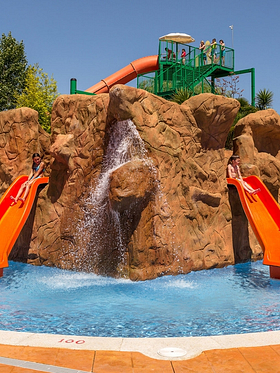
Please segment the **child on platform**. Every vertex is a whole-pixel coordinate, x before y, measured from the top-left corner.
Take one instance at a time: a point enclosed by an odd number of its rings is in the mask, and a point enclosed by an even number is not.
[[[186,57],[186,53],[185,49],[182,49],[181,58],[182,58],[181,62],[182,60],[182,64],[185,64]]]
[[[17,197],[10,196],[14,203],[17,203],[19,199],[20,201],[24,202],[28,194],[31,185],[34,181],[36,179],[43,176],[45,166],[40,155],[38,153],[34,153],[32,157],[33,162],[31,171],[27,181],[22,184],[16,196]],[[24,190],[25,190],[24,195],[20,197]]]
[[[229,163],[227,167],[227,177],[230,178],[236,179],[240,181],[243,187],[248,193],[253,194],[260,192],[260,189],[254,189],[247,183],[242,178],[239,166],[240,162],[240,157],[237,155],[232,155],[229,160]]]

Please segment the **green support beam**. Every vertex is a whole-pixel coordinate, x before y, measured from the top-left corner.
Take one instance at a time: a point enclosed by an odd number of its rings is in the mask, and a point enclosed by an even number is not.
[[[79,94],[92,95],[96,95],[95,93],[85,92],[86,91],[77,90],[77,79],[73,78],[70,81],[70,94]]]
[[[255,68],[249,68],[251,69],[239,70],[234,72],[235,75],[245,74],[247,73],[251,73],[251,105],[255,107]]]
[[[77,83],[77,79],[73,78],[70,80],[70,94],[76,94]]]

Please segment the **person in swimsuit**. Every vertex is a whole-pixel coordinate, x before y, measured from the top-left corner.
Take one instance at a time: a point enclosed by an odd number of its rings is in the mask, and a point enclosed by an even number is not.
[[[213,38],[211,44],[211,51],[212,63],[214,62],[215,64],[216,56],[217,43],[215,38]]]
[[[223,40],[221,39],[219,42],[221,47],[219,48],[221,48],[221,52],[222,66],[226,65],[225,64],[225,44]]]
[[[171,59],[173,55],[173,59],[176,59],[176,56],[174,52],[171,51],[173,50],[166,48],[165,49],[166,53],[167,51],[167,59],[170,60],[171,60]]]
[[[206,65],[206,59],[207,57],[205,51],[205,45],[203,40],[202,39],[199,46],[199,50],[201,50],[201,54],[203,58],[202,57],[203,61],[203,64]]]
[[[186,54],[186,53],[185,49],[182,49],[181,57],[182,59],[182,64],[185,64]]]
[[[237,155],[232,155],[229,160],[229,163],[227,167],[227,177],[230,178],[236,179],[240,181],[244,189],[250,194],[255,194],[261,191],[259,190],[261,189],[254,189],[247,183],[242,178],[239,166],[240,162],[240,157]]]
[[[20,201],[24,202],[28,194],[31,185],[34,181],[36,179],[43,176],[44,170],[45,165],[41,157],[38,153],[34,153],[32,157],[33,162],[32,169],[29,176],[27,181],[22,184],[16,196],[17,197],[10,196],[14,203],[17,203],[19,199]],[[24,190],[25,190],[24,195],[20,197]]]

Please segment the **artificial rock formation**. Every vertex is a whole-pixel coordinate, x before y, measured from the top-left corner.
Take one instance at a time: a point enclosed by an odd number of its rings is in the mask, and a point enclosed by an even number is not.
[[[46,175],[48,175],[50,159],[49,151],[50,145],[50,135],[44,131],[38,122],[38,113],[34,110],[27,108],[21,108],[0,113],[0,194],[2,195],[17,176],[24,174],[29,175],[32,163],[32,153],[39,153],[44,155],[44,160],[46,164]],[[15,260],[26,261],[30,245],[30,241],[33,229],[35,212],[35,206],[34,206],[22,232],[18,238],[13,248],[10,258]]]
[[[273,109],[263,111],[259,111],[242,118],[235,127],[234,152],[240,155],[242,161],[241,168],[243,176],[255,175],[261,178],[274,197],[276,201],[279,201],[280,173],[279,151],[280,149],[280,117]],[[255,254],[261,258],[261,252],[258,244],[254,245],[251,243],[256,239],[251,231],[246,217],[244,213],[237,193],[234,187],[229,189],[229,197],[232,213],[232,222],[233,232],[237,232],[233,236],[233,249],[237,260],[242,261],[250,258],[252,250]]]
[[[41,127],[38,122],[38,113],[34,110],[27,108],[22,108],[6,111],[0,113],[0,178],[1,182],[0,189],[0,194],[3,194],[15,178],[16,177],[22,174],[29,174],[30,172],[32,161],[32,154],[37,152],[45,155],[44,159],[48,165],[49,164],[50,156],[49,158],[50,137]]]
[[[236,191],[227,189],[225,173],[229,153],[224,148],[228,132],[239,109],[239,104],[236,100],[210,94],[200,94],[179,105],[139,89],[118,85],[111,89],[110,94],[61,96],[55,101],[52,114],[52,131],[49,150],[51,156],[49,185],[39,194],[32,232],[25,255],[27,261],[36,265],[47,265],[76,270],[83,270],[116,277],[123,276],[136,280],[150,279],[166,274],[187,273],[191,271],[223,266],[245,260],[261,258],[261,250],[249,227]],[[278,159],[277,140],[279,125],[279,117],[273,110],[248,115],[236,127],[235,151],[242,155],[244,173],[259,174],[276,196],[279,189],[277,181]],[[271,130],[276,140],[268,146]],[[259,140],[259,134],[267,136],[267,141]],[[37,136],[40,146],[46,143]],[[262,167],[265,158],[267,168]]]
[[[280,126],[279,115],[272,109],[258,112],[245,117],[236,124],[235,131],[235,139],[234,143],[235,147],[235,152],[239,153],[242,160],[242,170],[244,175],[248,176],[253,174],[262,178],[262,180],[266,185],[276,200],[279,201],[280,173]]]

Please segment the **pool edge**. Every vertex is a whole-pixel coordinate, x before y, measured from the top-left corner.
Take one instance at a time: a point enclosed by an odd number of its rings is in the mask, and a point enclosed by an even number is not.
[[[76,336],[53,334],[34,333],[22,332],[4,331],[0,330],[0,344],[16,346],[24,346],[54,348],[64,348],[79,350],[100,350],[130,352],[139,352],[154,359],[163,360],[170,360],[170,357],[164,357],[158,354],[158,351],[164,348],[182,349],[187,353],[183,356],[179,357],[172,357],[172,360],[186,360],[200,355],[203,351],[217,349],[224,349],[244,347],[256,347],[280,344],[280,331],[276,331],[252,333],[225,335],[199,337],[147,338],[122,338],[100,337]]]

